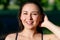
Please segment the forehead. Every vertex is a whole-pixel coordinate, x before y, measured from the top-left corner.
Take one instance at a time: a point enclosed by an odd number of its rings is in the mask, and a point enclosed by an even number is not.
[[[24,5],[22,9],[23,10],[27,10],[27,11],[29,10],[34,11],[32,10],[37,10],[35,11],[39,10],[39,8],[36,4],[32,3],[28,3]]]

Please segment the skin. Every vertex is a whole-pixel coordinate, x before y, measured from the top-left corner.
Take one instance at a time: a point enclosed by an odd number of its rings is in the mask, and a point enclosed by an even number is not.
[[[41,15],[40,17],[39,11],[37,6],[33,4],[27,4],[23,7],[22,12],[21,17],[20,17],[23,24],[26,30],[27,29],[32,29],[32,28],[36,29],[36,27],[39,23],[41,20],[40,21]],[[29,7],[28,8],[28,6],[29,6]]]

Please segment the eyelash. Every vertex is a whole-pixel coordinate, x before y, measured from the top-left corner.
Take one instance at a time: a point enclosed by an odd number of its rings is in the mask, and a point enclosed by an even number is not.
[[[28,14],[26,13],[22,13],[26,15]]]
[[[35,13],[34,13],[33,15],[39,15]]]
[[[36,13],[32,13],[32,15],[39,15]],[[27,15],[29,13],[24,13],[22,14]]]

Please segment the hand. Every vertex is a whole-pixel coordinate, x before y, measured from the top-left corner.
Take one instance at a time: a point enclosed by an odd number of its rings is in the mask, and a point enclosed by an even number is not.
[[[44,20],[40,26],[42,27],[46,27],[49,23],[48,17],[45,15]]]

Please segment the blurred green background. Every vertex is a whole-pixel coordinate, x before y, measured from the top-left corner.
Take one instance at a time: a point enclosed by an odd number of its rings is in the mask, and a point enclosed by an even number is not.
[[[18,27],[19,29],[18,25],[17,16],[19,9],[20,5],[19,7],[20,3],[21,3],[27,0],[0,0],[0,40],[4,40],[5,36],[10,33],[12,33],[18,31]],[[40,1],[41,4],[43,8],[44,12],[48,17],[50,21],[54,23],[56,25],[60,26],[60,0],[37,0]],[[43,32],[44,34],[48,34],[52,33],[52,32],[45,28],[43,28]],[[47,25],[48,25],[48,24],[47,23]]]

